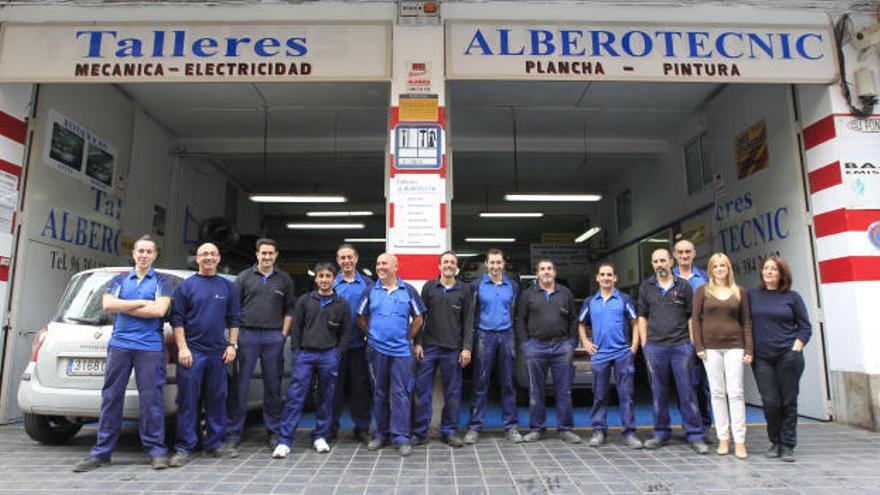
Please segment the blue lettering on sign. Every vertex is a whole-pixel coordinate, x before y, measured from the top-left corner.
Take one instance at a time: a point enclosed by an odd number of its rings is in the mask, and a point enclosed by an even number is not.
[[[287,38],[264,37],[256,40],[247,36],[220,38],[222,37],[205,36],[192,40],[188,39],[188,33],[184,30],[175,30],[171,31],[155,30],[152,35],[145,38],[133,37],[121,37],[118,30],[80,30],[75,32],[75,39],[85,41],[85,54],[82,58],[104,58],[108,56],[136,59],[147,57],[160,58],[168,56],[177,58],[190,55],[201,58],[223,57],[234,58],[241,56],[243,51],[249,49],[253,55],[263,58],[270,58],[279,56],[290,57],[303,57],[308,53],[307,38],[302,36],[295,36]]]
[[[790,231],[786,223],[790,211],[784,206],[776,209],[767,211],[753,217],[748,218],[734,225],[722,227],[719,232],[722,242],[722,251],[730,254],[745,249],[750,249],[762,244],[784,239],[790,235]]]
[[[746,58],[754,60],[790,60],[797,59],[811,61],[824,59],[827,55],[824,51],[825,34],[817,32],[797,33],[764,31],[760,32],[740,31],[679,31],[663,30],[647,31],[638,29],[626,30],[590,29],[556,29],[526,28],[519,32],[513,28],[501,28],[486,30],[476,27],[463,52],[467,56],[510,56],[514,55],[540,57],[562,56],[567,57],[617,57],[626,56],[640,58],[654,55],[666,58],[679,58],[702,59],[715,58],[734,60]]]
[[[88,219],[61,209],[52,208],[49,212],[44,227],[41,232],[42,237],[72,245],[86,248],[100,252],[119,256],[119,240],[121,231],[98,221]]]

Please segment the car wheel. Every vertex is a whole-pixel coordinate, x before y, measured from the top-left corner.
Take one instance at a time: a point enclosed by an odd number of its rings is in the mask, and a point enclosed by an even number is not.
[[[26,433],[33,439],[39,442],[47,444],[60,444],[65,443],[71,438],[79,432],[83,425],[80,423],[72,422],[63,417],[57,416],[49,416],[25,413],[24,416],[24,424]]]

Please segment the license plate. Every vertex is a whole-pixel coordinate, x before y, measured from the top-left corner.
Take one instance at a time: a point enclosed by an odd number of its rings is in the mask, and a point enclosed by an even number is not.
[[[66,371],[68,376],[103,376],[105,371],[106,359],[98,358],[70,358],[68,362]]]

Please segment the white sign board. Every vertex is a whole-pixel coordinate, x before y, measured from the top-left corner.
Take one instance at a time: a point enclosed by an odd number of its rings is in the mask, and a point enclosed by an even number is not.
[[[836,76],[834,39],[829,25],[799,27],[723,25],[659,25],[612,23],[519,23],[491,21],[487,22],[452,22],[447,24],[447,79],[601,80],[615,80],[795,83],[830,83]]]
[[[845,193],[845,207],[852,209],[880,209],[880,147],[878,143],[880,139],[880,118],[876,117],[862,119],[846,116],[835,116],[835,128],[837,132],[841,153],[840,166],[841,177]]]
[[[398,174],[391,181],[391,201],[394,205],[394,227],[390,229],[391,235],[390,245],[396,247],[436,248],[442,246],[444,231],[441,227],[441,219],[440,204],[444,202],[444,181],[434,174]]]
[[[127,82],[184,81],[218,82],[249,80],[273,81],[386,80],[390,78],[390,26],[383,23],[367,24],[168,24],[13,24],[4,24],[0,36],[0,82],[70,82],[123,81]]]

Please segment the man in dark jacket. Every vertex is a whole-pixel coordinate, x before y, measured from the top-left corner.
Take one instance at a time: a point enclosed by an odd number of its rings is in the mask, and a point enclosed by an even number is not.
[[[312,375],[317,372],[319,393],[315,428],[312,433],[313,446],[320,453],[329,452],[330,448],[326,440],[331,425],[334,394],[340,360],[348,344],[347,336],[351,317],[348,303],[332,290],[336,269],[331,263],[318,263],[315,268],[315,281],[316,289],[299,297],[295,305],[291,338],[291,346],[294,354],[291,372],[291,381],[282,415],[278,444],[272,454],[273,458],[284,458],[289,454],[295,431],[300,420],[305,400],[312,382]]]

